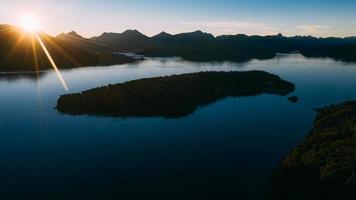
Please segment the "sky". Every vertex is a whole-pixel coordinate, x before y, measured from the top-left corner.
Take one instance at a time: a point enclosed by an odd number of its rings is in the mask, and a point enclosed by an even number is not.
[[[11,24],[18,25],[20,16],[29,15],[36,16],[40,22],[42,30],[54,36],[63,32],[68,32],[73,30],[86,37],[96,36],[106,32],[122,32],[128,29],[136,29],[149,36],[155,35],[162,31],[174,34],[184,32],[200,30],[217,35],[242,33],[249,35],[269,35],[281,33],[288,36],[299,35],[312,35],[321,37],[336,36],[341,37],[356,36],[356,0],[233,0],[106,0],[0,0],[0,24]]]

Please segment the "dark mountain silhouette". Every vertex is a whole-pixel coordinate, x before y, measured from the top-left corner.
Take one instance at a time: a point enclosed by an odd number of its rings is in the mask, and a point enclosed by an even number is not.
[[[9,25],[0,25],[0,71],[34,71],[51,69],[51,65],[39,44],[34,35],[28,33],[24,33],[23,30],[17,27]],[[65,42],[64,40],[52,37],[42,32],[38,33],[38,34],[56,63],[61,69],[87,66],[91,66],[111,64],[118,64],[130,62],[134,62],[135,60],[127,56],[105,55],[97,54],[77,45],[72,41],[77,41],[81,40],[83,45],[86,40],[72,33],[67,36],[75,39]]]
[[[170,39],[173,35],[170,34],[165,32],[162,32],[152,37],[153,40],[158,40],[156,41],[161,40]]]
[[[227,60],[238,61],[245,61],[253,58],[266,59],[276,56],[274,52],[258,44],[248,44],[245,40],[249,36],[236,35],[238,36],[226,36],[214,37],[213,35],[199,31],[196,32],[186,33],[163,37],[158,38],[154,38],[155,47],[139,52],[143,54],[143,55],[155,57],[168,56],[179,56],[187,60],[198,61],[214,61],[212,60],[221,61]]]
[[[140,50],[149,48],[153,45],[151,42],[151,38],[148,37],[136,30],[128,30],[122,33],[104,33],[100,36],[91,38],[92,41],[98,42],[104,44],[109,45],[118,49],[121,51],[130,52],[135,52],[140,51]]]
[[[135,116],[141,117],[146,116],[179,117],[184,116],[194,112],[199,105],[205,105],[229,96],[248,96],[266,93],[282,95],[286,95],[294,90],[294,84],[288,82],[283,80],[279,77],[262,71],[251,71],[247,72],[204,72],[136,80],[121,84],[111,85],[86,91],[80,93],[60,96],[57,105],[57,109],[61,112],[74,115],[88,114],[120,117]]]
[[[334,37],[324,38],[318,38],[310,36],[304,36],[286,37],[281,34],[268,36],[248,36],[243,34],[231,35],[224,35],[215,37],[211,34],[200,31],[172,35],[164,32],[152,37],[148,37],[136,30],[128,30],[122,33],[103,33],[102,35],[88,39],[81,36],[74,31],[66,34],[61,34],[55,38],[40,32],[40,34],[51,53],[60,67],[65,68],[70,68],[80,66],[85,66],[106,65],[127,63],[136,61],[134,59],[123,55],[117,54],[117,52],[132,52],[151,57],[165,57],[178,56],[184,59],[194,61],[230,61],[243,62],[252,59],[269,59],[274,57],[278,53],[284,53],[299,52],[307,57],[329,57],[338,60],[352,62],[356,62],[356,37],[338,38]],[[21,38],[22,32],[20,29],[9,25],[0,25],[0,41],[2,45],[0,48],[0,71],[15,70],[21,71],[34,69],[35,62],[32,55],[35,48],[38,53],[38,58],[39,64],[42,69],[50,69],[49,63],[37,43],[34,49],[31,48],[31,39],[28,34]]]
[[[115,53],[121,51],[116,48],[97,42],[84,38],[76,33],[76,32],[73,31],[66,34],[61,34],[55,38],[61,42],[62,43],[68,45],[73,46],[81,50],[96,56],[98,61],[94,64],[97,65],[109,65],[129,63],[136,61],[131,57],[129,57],[121,54],[117,54]]]
[[[153,46],[153,47],[160,48],[186,48],[201,47],[209,45],[214,41],[214,36],[210,34],[206,33],[204,33],[201,31],[196,31],[194,32],[177,34],[175,35],[171,35],[167,33],[163,32],[151,38]]]
[[[332,58],[336,60],[351,62],[356,62],[356,44],[354,45],[345,45],[337,46],[339,45],[334,46],[326,45],[322,45],[314,47],[303,49],[301,51],[302,54],[307,57],[327,57]]]
[[[67,35],[79,38],[85,38],[83,37],[75,32],[76,31],[72,31],[68,33],[67,34]]]
[[[205,33],[201,31],[197,31],[189,33],[184,33],[173,35],[175,36],[171,38],[172,40],[182,44],[184,46],[203,45],[213,41],[214,40],[214,36],[208,33]]]
[[[92,54],[101,53],[110,53],[114,51],[118,51],[118,49],[114,48],[114,47],[102,44],[89,39],[87,39],[78,34],[74,31],[67,33],[63,33],[57,36],[56,39],[60,40],[61,42],[69,44],[74,46],[84,51],[86,51],[89,53],[94,53]]]
[[[248,36],[243,34],[233,35],[224,35],[215,37],[211,34],[198,31],[173,35],[163,32],[152,37],[148,37],[137,31],[130,30],[120,34],[116,33],[105,33],[98,37],[93,38],[93,40],[104,43],[108,45],[112,45],[122,51],[129,51],[138,53],[152,57],[161,57],[178,56],[187,60],[198,61],[222,61],[226,60],[237,61],[246,61],[252,59],[268,59],[273,57],[278,53],[282,53],[301,52],[303,55],[313,57],[329,57],[345,61],[354,61],[356,60],[352,45],[356,45],[356,37],[340,38],[333,37],[325,38],[318,38],[310,36],[304,36],[286,37],[281,34],[266,36]],[[343,56],[337,55],[345,52],[349,52]]]

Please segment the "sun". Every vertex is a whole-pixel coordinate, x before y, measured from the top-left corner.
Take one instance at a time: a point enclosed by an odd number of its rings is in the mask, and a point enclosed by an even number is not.
[[[33,33],[40,30],[40,25],[39,20],[34,16],[30,15],[26,15],[21,17],[20,16],[19,22],[20,26],[24,31],[29,33]]]

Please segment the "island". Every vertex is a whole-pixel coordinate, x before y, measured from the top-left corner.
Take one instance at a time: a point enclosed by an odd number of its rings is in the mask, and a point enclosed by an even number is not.
[[[317,109],[318,113],[312,130],[302,143],[289,153],[281,164],[281,168],[276,176],[271,192],[268,199],[304,199],[338,199],[349,200],[356,199],[356,105],[356,101],[352,102],[348,102],[338,105],[332,105],[321,109]]]
[[[290,96],[289,98],[288,96],[288,101],[290,101],[292,103],[297,103],[299,99],[297,96]]]
[[[246,72],[203,72],[142,79],[93,89],[75,94],[69,94],[60,96],[57,103],[56,109],[63,113],[73,115],[82,115],[84,114],[102,116],[127,117],[152,117],[156,116],[167,117],[180,117],[185,116],[193,112],[201,105],[205,105],[226,97],[236,97],[257,95],[267,93],[281,95],[286,95],[293,91],[295,87],[292,83],[283,80],[278,76],[262,71],[248,71]]]

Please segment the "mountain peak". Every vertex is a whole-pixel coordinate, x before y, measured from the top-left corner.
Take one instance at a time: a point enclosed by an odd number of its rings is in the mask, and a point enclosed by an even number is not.
[[[172,35],[168,33],[163,31],[163,32],[160,33],[152,37],[153,38],[161,38],[159,39],[171,37]]]
[[[80,38],[84,38],[82,36],[78,34],[74,31],[70,31],[72,32],[68,32],[67,35]]]
[[[127,34],[134,35],[145,35],[143,34],[137,30],[135,29],[130,29],[125,31],[121,34],[125,35]]]
[[[157,35],[163,35],[170,36],[172,35],[164,31],[163,31]]]
[[[191,33],[191,34],[198,35],[212,36],[214,35],[211,34],[206,32],[200,31],[202,30],[198,30],[196,31]]]
[[[284,37],[282,33],[280,33],[275,36],[280,38]]]
[[[197,31],[185,33],[183,33],[175,35],[175,36],[184,37],[188,37],[193,38],[191,37],[195,38],[212,39],[215,37],[212,34],[204,32],[200,30],[197,30]]]

